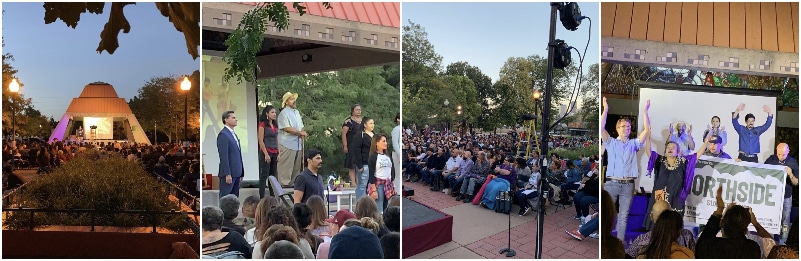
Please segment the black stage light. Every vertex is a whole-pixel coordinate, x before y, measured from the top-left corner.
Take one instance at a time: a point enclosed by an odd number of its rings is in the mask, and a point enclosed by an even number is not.
[[[564,3],[559,7],[560,13],[560,20],[565,28],[571,31],[575,31],[579,26],[583,17],[582,17],[580,9],[577,3],[573,2],[567,2],[569,3]]]
[[[566,44],[563,40],[556,39],[553,47],[551,48],[556,48],[556,53],[555,51],[556,56],[554,58],[553,64],[554,68],[565,70],[563,69],[571,64],[571,53],[570,51],[571,47]]]

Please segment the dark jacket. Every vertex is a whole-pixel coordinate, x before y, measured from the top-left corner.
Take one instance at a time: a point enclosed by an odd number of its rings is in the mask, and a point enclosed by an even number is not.
[[[376,171],[376,165],[377,161],[378,153],[374,153],[370,155],[368,162],[369,175],[368,179],[368,183],[370,184],[374,184],[376,183],[376,179],[375,175]],[[393,165],[391,168],[391,181],[394,181],[396,173],[395,172],[394,161],[391,156],[387,155]]]

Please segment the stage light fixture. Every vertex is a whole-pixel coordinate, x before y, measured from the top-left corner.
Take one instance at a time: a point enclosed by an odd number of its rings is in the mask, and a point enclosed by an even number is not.
[[[574,2],[562,3],[559,9],[560,13],[560,20],[565,28],[568,30],[573,31],[577,30],[583,18],[579,7],[577,3]]]
[[[553,64],[554,68],[561,69],[563,70],[572,63],[571,57],[570,46],[566,44],[563,40],[556,39],[552,48],[556,48],[555,57]]]

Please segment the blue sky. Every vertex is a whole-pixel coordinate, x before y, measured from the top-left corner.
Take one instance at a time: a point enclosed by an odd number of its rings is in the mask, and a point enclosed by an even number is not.
[[[113,55],[106,52],[98,54],[96,50],[100,40],[100,33],[107,21],[111,4],[107,3],[103,15],[83,13],[76,29],[70,28],[61,20],[45,25],[44,20],[44,10],[41,3],[3,3],[3,27],[2,34],[5,44],[1,52],[13,54],[15,60],[9,63],[20,72],[15,75],[24,86],[20,89],[26,98],[31,98],[34,106],[44,114],[59,120],[69,105],[72,99],[78,96],[85,85],[98,81],[106,82],[112,84],[121,98],[130,99],[138,94],[138,89],[153,77],[189,75],[200,67],[200,59],[195,60],[188,54],[183,34],[177,31],[167,18],[162,16],[153,3],[139,3],[125,7],[125,13],[132,30],[127,34],[119,33],[119,46]]]
[[[442,68],[454,62],[465,61],[478,68],[495,82],[499,77],[499,72],[505,61],[510,57],[524,57],[536,54],[547,58],[547,47],[550,22],[550,3],[413,3],[403,2],[402,7],[403,25],[408,25],[409,20],[422,26],[428,34],[428,39],[434,46],[436,52],[443,57]],[[592,18],[592,34],[584,63],[585,73],[588,65],[599,62],[599,28],[600,22],[599,3],[578,3],[583,15]],[[556,39],[562,39],[582,52],[587,42],[590,22],[584,19],[577,31],[567,31],[557,19]],[[578,57],[574,50],[572,57],[577,63]]]

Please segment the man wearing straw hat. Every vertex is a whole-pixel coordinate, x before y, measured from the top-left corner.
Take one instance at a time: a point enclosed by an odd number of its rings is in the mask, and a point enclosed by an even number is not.
[[[282,109],[277,118],[278,128],[278,138],[279,152],[277,168],[279,181],[283,187],[291,187],[295,179],[299,174],[303,167],[302,162],[304,141],[308,134],[303,130],[304,126],[299,112],[296,108],[297,93],[286,92],[283,96],[282,100]]]

